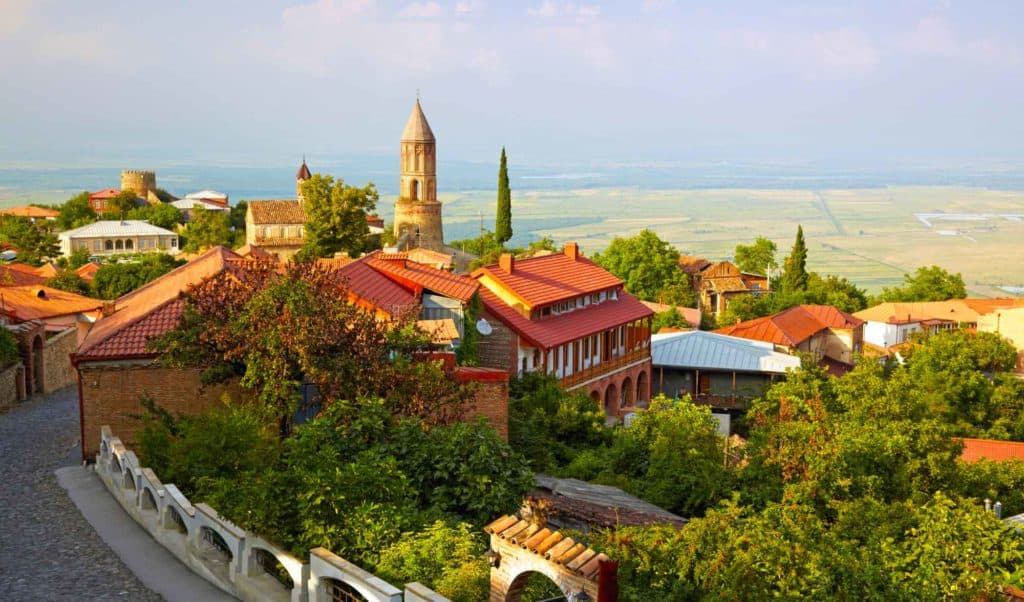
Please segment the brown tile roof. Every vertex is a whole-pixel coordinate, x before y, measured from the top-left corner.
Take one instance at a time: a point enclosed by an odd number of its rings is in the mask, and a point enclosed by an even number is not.
[[[99,265],[90,262],[83,265],[76,269],[76,273],[84,280],[87,282],[92,282],[96,273],[99,269]]]
[[[311,178],[311,173],[304,159],[296,175],[296,180],[307,180]]]
[[[428,249],[418,247],[409,249],[404,253],[408,259],[415,262],[441,269],[450,269],[453,261],[453,255]]]
[[[678,262],[680,269],[687,273],[692,275],[698,273],[712,264],[713,263],[702,257],[684,255],[680,255]]]
[[[480,268],[471,274],[477,279],[488,276],[499,283],[507,290],[522,300],[524,304],[533,308],[621,286],[622,281],[589,259],[580,255],[573,259],[564,253],[555,253],[550,255],[514,260],[512,272],[507,272],[496,264]]]
[[[301,203],[297,200],[252,200],[248,202],[248,207],[252,214],[254,224],[305,224],[306,216]]]
[[[846,329],[861,326],[863,321],[847,313],[830,306],[818,305],[799,305],[773,315],[746,321],[716,330],[717,333],[787,346],[796,346],[823,329],[830,328]]]
[[[53,317],[94,312],[99,310],[103,305],[103,301],[60,290],[38,285],[31,286],[11,286],[0,288],[0,312],[20,320],[40,320]]]
[[[556,316],[535,320],[524,317],[485,287],[481,287],[479,293],[484,306],[491,315],[500,320],[533,345],[543,349],[547,349],[624,324],[653,315],[653,312],[628,293],[621,291],[617,300],[609,300]]]
[[[21,264],[12,264],[0,265],[0,286],[42,285],[46,280],[46,278],[38,274],[35,268]]]
[[[43,208],[31,206],[21,206],[0,210],[0,214],[33,218],[47,218],[52,219],[60,215],[59,211]]]
[[[744,292],[748,291],[748,287],[742,278],[733,276],[725,277],[703,278],[701,282],[701,287],[705,289],[709,289],[719,293],[734,292]]]
[[[966,462],[974,462],[984,459],[995,461],[1024,460],[1024,443],[1020,442],[967,438],[962,438],[963,450],[960,459]]]
[[[549,529],[511,515],[506,515],[485,526],[484,531],[547,560],[563,565],[572,572],[588,580],[596,580],[600,562],[609,559],[606,555],[564,536],[558,531],[553,532]]]
[[[177,325],[183,306],[180,297],[188,288],[226,270],[237,269],[239,264],[231,260],[241,260],[238,255],[223,247],[213,247],[199,257],[132,292],[117,299],[114,303],[114,312],[97,321],[79,347],[76,357],[80,360],[107,359],[114,357],[152,357],[156,355],[145,348],[148,339],[173,329]]]

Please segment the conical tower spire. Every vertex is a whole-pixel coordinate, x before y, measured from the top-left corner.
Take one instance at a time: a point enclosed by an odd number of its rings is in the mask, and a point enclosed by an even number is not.
[[[418,97],[402,134],[401,141],[420,142],[434,142],[435,138],[421,107]]]

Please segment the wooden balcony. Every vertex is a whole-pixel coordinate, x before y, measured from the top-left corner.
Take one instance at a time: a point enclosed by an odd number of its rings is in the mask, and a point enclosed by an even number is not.
[[[732,395],[720,395],[704,393],[691,396],[694,404],[709,406],[716,409],[731,410],[744,410],[748,407],[751,397]]]
[[[631,351],[570,375],[561,379],[560,383],[563,388],[568,389],[588,381],[614,372],[624,367],[645,359],[650,359],[650,347]]]

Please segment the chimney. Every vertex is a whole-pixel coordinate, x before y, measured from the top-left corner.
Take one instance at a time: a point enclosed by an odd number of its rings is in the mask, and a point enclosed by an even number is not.
[[[569,242],[564,245],[564,253],[570,260],[575,261],[577,260],[579,253],[579,248],[577,242]]]
[[[102,317],[107,317],[114,314],[116,310],[116,301],[110,301],[103,304],[101,308],[101,313]]]
[[[504,271],[509,274],[513,273],[514,269],[515,258],[512,254],[508,253],[502,253],[499,258],[499,267]]]

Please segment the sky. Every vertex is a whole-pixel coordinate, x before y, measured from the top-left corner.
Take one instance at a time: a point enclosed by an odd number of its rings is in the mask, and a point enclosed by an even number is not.
[[[417,92],[437,137],[440,158],[494,162],[504,144],[516,161],[559,164],[732,161],[845,163],[881,165],[1016,161],[1024,156],[1024,2],[891,0],[880,2],[684,1],[428,0],[325,0],[286,2],[218,1],[145,2],[0,0],[0,165],[92,165],[145,160],[152,164],[202,161],[256,165],[294,164],[299,155],[334,157],[393,154]]]

